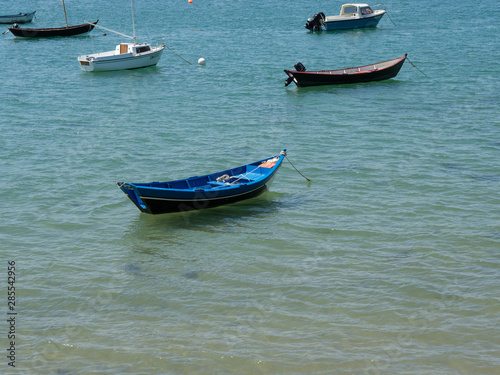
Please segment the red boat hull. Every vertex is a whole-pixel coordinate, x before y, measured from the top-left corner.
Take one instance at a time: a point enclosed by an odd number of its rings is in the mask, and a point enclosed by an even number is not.
[[[287,75],[300,87],[327,85],[349,84],[376,81],[389,79],[395,77],[399,72],[406,58],[406,54],[403,57],[378,63],[358,67],[325,71],[298,71],[284,70]]]

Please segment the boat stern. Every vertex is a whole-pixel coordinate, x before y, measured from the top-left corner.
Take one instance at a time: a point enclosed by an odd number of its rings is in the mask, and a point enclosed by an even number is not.
[[[87,55],[82,55],[77,58],[79,64],[81,69],[88,72],[91,71],[95,70],[94,69],[93,59]]]
[[[116,184],[128,197],[139,209],[140,211],[145,212],[149,212],[148,209],[141,199],[132,185],[125,182],[118,181]]]

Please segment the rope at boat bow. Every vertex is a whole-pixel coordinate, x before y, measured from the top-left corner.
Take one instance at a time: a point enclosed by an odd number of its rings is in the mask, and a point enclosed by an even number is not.
[[[173,53],[177,56],[191,65],[192,65],[192,63],[185,59],[181,56],[172,50],[171,48],[164,44],[166,48],[167,48]]]
[[[406,55],[406,59],[410,64],[424,75],[427,77],[429,77],[426,74],[412,63]]]
[[[309,183],[312,181],[309,179],[300,172],[293,164],[288,158],[286,154],[285,153],[285,157],[287,160],[298,173],[307,180],[308,184]]]
[[[389,15],[390,14],[386,11],[387,16],[393,24],[395,27],[396,25],[392,19]]]
[[[396,25],[392,19],[389,15],[385,7],[386,6],[384,6],[381,4],[377,4],[376,6],[381,8],[382,9],[386,11],[387,16],[393,24],[395,27]]]

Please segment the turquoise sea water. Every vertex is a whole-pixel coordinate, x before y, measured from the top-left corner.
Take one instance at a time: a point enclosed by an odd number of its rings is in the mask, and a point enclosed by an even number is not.
[[[135,0],[135,15],[138,41],[159,39],[192,65],[167,50],[156,68],[95,74],[81,72],[76,59],[80,54],[110,50],[125,38],[96,30],[89,36],[20,41],[10,34],[0,35],[2,90],[2,114],[0,122],[0,252],[3,276],[1,339],[3,353],[9,353],[8,331],[15,327],[15,369],[5,354],[0,361],[1,374],[500,374],[500,197],[500,92],[498,3],[490,0],[479,3],[388,1],[384,3],[396,27],[386,15],[376,29],[312,34],[302,27],[307,18],[320,11],[333,16],[342,4],[329,1],[156,1]],[[213,172],[274,155],[285,147],[294,165],[312,181],[310,185],[285,161],[270,191],[255,199],[199,212],[153,216],[142,214],[114,184],[119,180],[138,182],[172,179]],[[362,65],[398,57],[405,53],[425,75],[406,62],[396,79],[376,83],[310,88],[284,87],[285,70],[300,60],[309,71]],[[98,19],[101,26],[132,34],[129,1],[65,1],[70,25]],[[36,27],[63,26],[64,18],[60,1],[19,1],[4,7],[3,13],[37,10]],[[15,326],[9,325],[8,294],[8,261],[16,264]],[[200,56],[207,60],[205,67],[196,64]]]

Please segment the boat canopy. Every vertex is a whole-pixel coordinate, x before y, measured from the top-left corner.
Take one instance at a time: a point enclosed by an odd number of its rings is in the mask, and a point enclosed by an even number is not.
[[[355,3],[353,4],[344,4],[342,7],[340,15],[343,16],[351,16],[359,11],[359,13],[363,14],[367,14],[374,13],[368,4],[360,3]]]
[[[135,55],[151,51],[151,46],[145,43],[141,44],[129,43],[120,43],[122,44],[116,46],[116,54],[122,54],[131,53]]]

